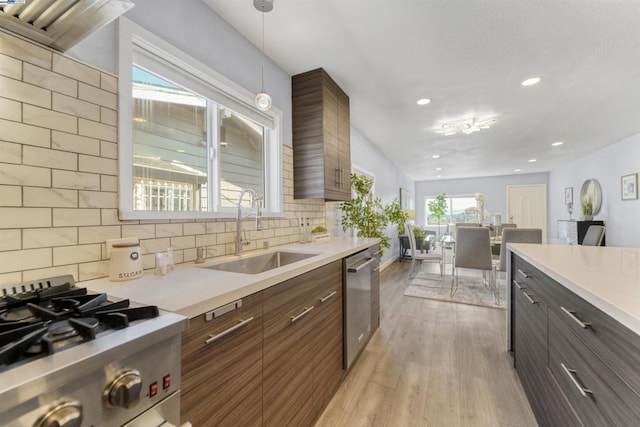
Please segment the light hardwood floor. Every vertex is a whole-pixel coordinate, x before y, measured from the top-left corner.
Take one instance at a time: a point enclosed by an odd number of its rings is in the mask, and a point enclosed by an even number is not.
[[[537,426],[536,421],[513,367],[512,359],[505,350],[506,319],[504,310],[449,303],[404,296],[409,263],[395,262],[381,274],[381,324],[315,427],[329,427],[385,426],[392,427],[415,426]],[[423,267],[427,272],[430,266]]]

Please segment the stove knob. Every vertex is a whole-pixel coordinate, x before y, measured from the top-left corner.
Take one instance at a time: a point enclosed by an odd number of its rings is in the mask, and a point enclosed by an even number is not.
[[[120,407],[128,409],[136,405],[139,401],[142,389],[142,379],[139,371],[131,369],[127,369],[119,372],[115,379],[105,388],[103,395],[106,406],[111,407]]]
[[[38,419],[34,425],[34,427],[80,427],[82,422],[82,409],[81,404],[77,401],[61,401],[51,407],[49,411]]]

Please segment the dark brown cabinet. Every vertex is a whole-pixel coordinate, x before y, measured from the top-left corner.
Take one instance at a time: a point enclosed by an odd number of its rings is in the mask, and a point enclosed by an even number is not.
[[[640,415],[640,337],[615,320],[519,257],[512,256],[511,290],[512,294],[511,336],[515,366],[539,424],[552,426],[591,425],[605,425],[628,426],[637,425]]]
[[[351,200],[350,179],[350,125],[349,98],[323,68],[304,73],[292,76],[292,122],[294,169],[294,195],[295,199],[318,198],[337,201]]]
[[[342,379],[342,261],[337,261],[264,290],[264,372],[263,421],[265,426],[281,426],[286,425],[311,426],[328,402]]]
[[[191,320],[189,330],[183,335],[182,370],[181,419],[199,426],[262,426],[263,368],[262,358],[263,334],[263,295],[261,291],[242,299],[241,306],[208,321],[209,315],[203,314]]]

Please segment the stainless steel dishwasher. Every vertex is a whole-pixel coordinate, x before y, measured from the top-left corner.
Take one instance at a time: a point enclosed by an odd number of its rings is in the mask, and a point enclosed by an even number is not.
[[[371,268],[374,258],[370,255],[369,250],[365,250],[344,259],[343,264],[346,285],[345,316],[344,322],[345,336],[345,357],[344,362],[345,370],[349,368],[367,341],[371,331]]]

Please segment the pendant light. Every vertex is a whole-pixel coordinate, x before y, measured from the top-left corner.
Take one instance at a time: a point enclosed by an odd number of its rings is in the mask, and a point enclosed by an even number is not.
[[[270,109],[272,105],[271,97],[265,92],[264,85],[264,64],[265,60],[264,45],[264,14],[271,11],[273,8],[273,0],[253,0],[254,7],[262,13],[262,48],[263,60],[261,70],[262,84],[260,93],[257,94],[255,98],[255,104],[258,109],[262,111],[266,111]]]

